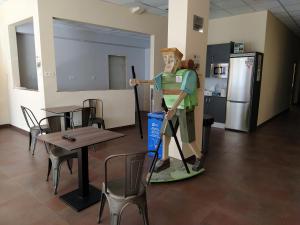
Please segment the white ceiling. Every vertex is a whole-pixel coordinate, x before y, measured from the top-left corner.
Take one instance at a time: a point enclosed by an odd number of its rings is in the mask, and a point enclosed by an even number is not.
[[[210,13],[210,19],[219,18],[253,12],[258,11],[269,10],[279,19],[289,27],[292,31],[296,33],[300,36],[300,0],[211,0]],[[141,6],[145,8],[148,12],[160,15],[167,15],[168,0],[105,0],[103,1],[119,4],[125,5],[129,7],[136,6]]]

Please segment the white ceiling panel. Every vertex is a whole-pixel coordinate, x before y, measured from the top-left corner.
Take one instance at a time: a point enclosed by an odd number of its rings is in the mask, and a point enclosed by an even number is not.
[[[211,0],[210,11],[210,18],[219,18],[253,12],[258,11],[269,10],[279,19],[283,22],[293,31],[298,34],[300,34],[300,0]],[[167,16],[167,10],[168,0],[104,0],[112,3],[127,5],[128,7],[137,6],[141,6],[145,8],[148,12],[161,15]]]
[[[246,6],[244,7],[235,8],[227,9],[232,15],[246,14],[245,13],[255,12],[254,11],[256,10],[253,10],[253,9]]]
[[[256,11],[269,10],[279,19],[283,21],[290,29],[296,33],[300,34],[300,0],[211,0],[210,13],[210,18],[220,18],[229,16],[242,14]],[[100,1],[104,1],[116,4],[124,5],[128,7],[139,6],[143,7],[147,12],[155,14],[165,16],[167,16],[168,0],[98,0]],[[10,0],[0,0],[0,4],[4,2]]]

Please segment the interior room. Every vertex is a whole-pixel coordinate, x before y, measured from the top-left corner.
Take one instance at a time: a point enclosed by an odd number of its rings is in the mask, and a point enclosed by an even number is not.
[[[300,0],[70,0],[0,0],[0,224],[44,225],[137,224],[246,225],[298,225],[300,201],[299,143],[300,119]]]

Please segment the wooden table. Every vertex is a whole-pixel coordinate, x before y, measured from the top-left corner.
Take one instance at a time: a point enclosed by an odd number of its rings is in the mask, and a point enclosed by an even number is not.
[[[70,112],[72,112],[78,109],[82,108],[82,106],[71,105],[69,106],[52,107],[44,108],[42,110],[56,114],[64,114],[65,122],[65,126],[66,128],[70,128]]]
[[[69,205],[76,210],[80,211],[96,203],[100,200],[101,191],[89,184],[88,163],[88,146],[122,137],[124,136],[123,134],[106,130],[102,130],[97,128],[91,127],[84,127],[66,131],[40,135],[38,139],[70,151],[78,149],[78,170],[79,188],[73,191],[63,195],[59,197]],[[65,134],[71,135],[76,138],[76,141],[69,141],[62,138],[62,137]]]

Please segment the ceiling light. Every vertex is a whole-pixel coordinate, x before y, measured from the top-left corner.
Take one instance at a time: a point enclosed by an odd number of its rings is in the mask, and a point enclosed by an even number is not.
[[[145,11],[146,10],[142,7],[138,6],[134,7],[133,6],[130,10],[132,14],[135,14],[140,15],[144,13]]]

